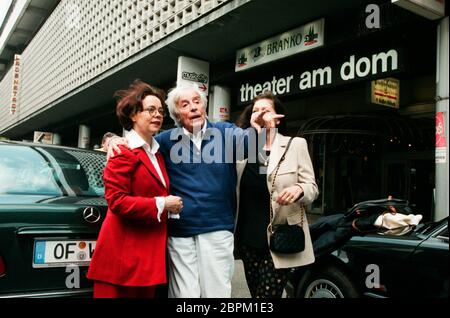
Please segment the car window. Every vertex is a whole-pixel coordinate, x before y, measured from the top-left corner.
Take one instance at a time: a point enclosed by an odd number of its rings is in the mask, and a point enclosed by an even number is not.
[[[103,174],[103,170],[106,164],[106,155],[102,152],[96,152],[65,148],[40,147],[28,146],[2,145],[0,148],[0,194],[50,195],[55,196],[67,195],[70,196],[91,196],[96,197],[104,195]]]
[[[0,147],[0,194],[24,194],[61,195],[62,192],[54,177],[54,170],[50,163],[45,160],[41,155],[32,149],[27,147],[21,147],[4,145]]]
[[[104,196],[103,174],[103,170],[106,164],[106,158],[104,152],[92,152],[74,149],[44,148],[39,147],[36,149],[40,152],[52,162],[59,180],[63,188],[67,191],[69,195],[100,196]]]
[[[437,237],[442,239],[446,239],[446,240],[448,243],[449,235],[448,227],[445,227],[444,229],[437,234]]]
[[[84,152],[73,150],[67,150],[67,152],[76,158],[79,162],[86,173],[89,186],[99,195],[104,195],[103,172],[106,165],[106,158],[104,153],[98,153]]]
[[[448,222],[448,220],[447,219],[443,219],[443,220],[431,222],[426,223],[421,226],[423,227],[418,228],[417,233],[426,236],[431,234],[436,231],[437,227],[444,222]]]

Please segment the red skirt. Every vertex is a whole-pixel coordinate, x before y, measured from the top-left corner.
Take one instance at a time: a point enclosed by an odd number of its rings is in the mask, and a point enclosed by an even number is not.
[[[94,298],[154,298],[156,286],[155,285],[142,287],[126,286],[115,285],[106,283],[105,282],[95,281],[93,289]]]

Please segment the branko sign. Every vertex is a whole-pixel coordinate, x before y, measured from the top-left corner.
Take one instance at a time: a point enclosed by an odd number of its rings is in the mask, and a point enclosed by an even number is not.
[[[306,91],[322,87],[330,86],[383,75],[399,69],[399,59],[397,50],[391,48],[390,50],[373,54],[370,56],[364,56],[358,57],[354,54],[347,57],[345,61],[340,64],[329,66],[327,65],[315,68],[293,72],[281,75],[271,75],[267,79],[261,80],[252,83],[248,81],[241,84],[239,88],[238,99],[239,104],[247,103],[252,100],[255,96],[267,90],[271,91],[276,95],[289,95]]]
[[[289,56],[304,51],[323,46],[324,42],[324,18],[286,32],[245,48],[238,50],[236,54],[235,72],[240,71]]]

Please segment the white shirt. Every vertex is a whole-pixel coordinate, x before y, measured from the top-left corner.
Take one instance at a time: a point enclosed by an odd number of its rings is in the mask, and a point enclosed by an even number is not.
[[[161,181],[166,188],[167,186],[165,180],[156,157],[156,154],[159,148],[159,144],[152,136],[151,146],[135,131],[132,129],[127,133],[125,137],[131,150],[137,148],[142,147],[145,151],[153,165]],[[159,222],[161,222],[160,217],[164,209],[165,201],[165,197],[155,197],[156,201],[156,204],[158,212],[157,217]]]
[[[193,142],[197,149],[197,150],[201,150],[201,146],[203,135],[205,134],[207,125],[207,121],[206,118],[203,126],[201,130],[197,132],[196,133],[194,129],[195,135],[194,133],[190,133],[188,130],[183,127],[183,131],[185,135],[189,136],[189,137]]]

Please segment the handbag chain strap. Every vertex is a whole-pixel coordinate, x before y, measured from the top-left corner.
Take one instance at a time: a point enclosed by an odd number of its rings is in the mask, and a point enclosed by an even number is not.
[[[273,233],[273,211],[272,202],[273,194],[275,190],[275,181],[281,164],[285,159],[286,154],[289,148],[294,137],[291,137],[282,156],[279,161],[277,165],[273,176],[272,183],[272,189],[270,195],[270,217],[269,230],[272,235]],[[303,226],[304,218],[304,214],[302,210],[301,215],[301,226]]]

